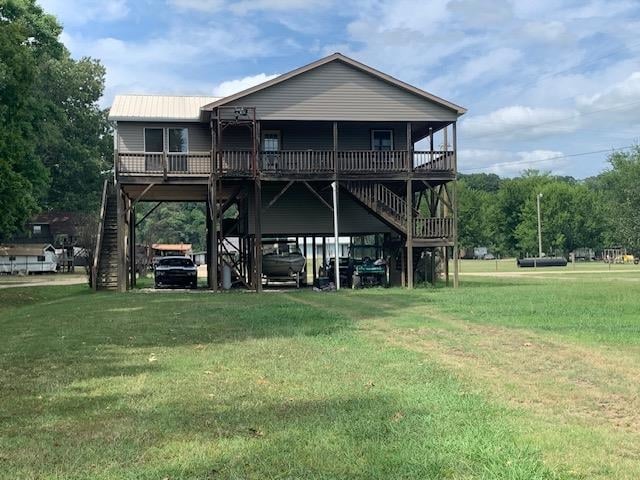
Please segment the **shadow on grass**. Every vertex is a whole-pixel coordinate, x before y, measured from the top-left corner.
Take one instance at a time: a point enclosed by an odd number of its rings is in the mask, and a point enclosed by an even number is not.
[[[248,401],[247,395],[226,398],[192,397],[189,401],[169,402],[134,409],[122,406],[122,397],[115,395],[94,396],[79,391],[47,405],[47,415],[55,420],[47,429],[30,423],[20,432],[38,440],[39,447],[48,452],[47,463],[37,463],[29,467],[34,476],[50,474],[52,465],[71,478],[79,474],[91,476],[92,468],[109,478],[121,477],[145,479],[160,478],[182,479],[233,478],[443,478],[489,474],[488,478],[499,478],[510,469],[522,473],[508,478],[548,478],[536,455],[504,438],[506,432],[492,424],[495,413],[475,396],[461,397],[455,402],[445,402],[408,406],[390,395],[373,393],[316,400],[285,398],[275,401],[255,395]],[[145,403],[144,394],[128,394],[126,405]],[[75,462],[64,463],[69,455],[75,456]],[[121,442],[118,448],[110,448],[114,440]]]

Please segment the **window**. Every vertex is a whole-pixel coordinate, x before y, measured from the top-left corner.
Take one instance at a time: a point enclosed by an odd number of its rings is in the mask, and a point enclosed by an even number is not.
[[[372,146],[372,150],[381,151],[388,151],[393,150],[393,130],[372,130],[372,136],[371,140]]]
[[[262,150],[266,152],[275,152],[280,150],[280,146],[281,140],[280,131],[274,130],[265,130],[262,134]]]
[[[40,262],[44,262],[45,260],[45,256],[37,256],[37,261]]]
[[[14,256],[10,256],[9,259],[9,261],[13,262],[16,261],[16,257]]]
[[[150,153],[160,153],[164,151],[164,147],[163,128],[144,128],[144,148],[145,152]]]
[[[169,152],[178,153],[188,153],[188,128],[168,128],[168,140]]]
[[[42,229],[41,225],[33,225],[33,234],[37,235],[40,234],[41,234]]]

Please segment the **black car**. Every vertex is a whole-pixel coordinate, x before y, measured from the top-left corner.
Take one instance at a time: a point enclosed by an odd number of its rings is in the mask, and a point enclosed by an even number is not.
[[[169,256],[160,258],[156,263],[154,275],[156,288],[172,286],[179,286],[189,288],[197,288],[197,267],[190,258],[181,256]]]

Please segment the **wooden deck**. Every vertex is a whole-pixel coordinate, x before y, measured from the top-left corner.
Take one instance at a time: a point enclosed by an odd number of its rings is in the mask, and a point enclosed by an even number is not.
[[[342,177],[372,176],[377,177],[441,177],[445,179],[454,178],[456,169],[454,151],[414,151],[412,159],[410,152],[405,150],[383,151],[362,150],[357,151],[309,150],[262,152],[255,153],[249,150],[230,150],[219,152],[217,162],[212,152],[169,153],[119,152],[117,158],[117,174],[121,177],[150,176],[177,177],[208,177],[215,168],[217,174],[227,177],[251,177],[259,174],[262,178],[311,177],[330,177],[338,175]]]

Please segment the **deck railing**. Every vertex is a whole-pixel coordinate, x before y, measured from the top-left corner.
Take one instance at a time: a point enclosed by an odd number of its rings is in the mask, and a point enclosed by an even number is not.
[[[334,155],[333,151],[313,150],[305,150],[301,151],[286,151],[260,152],[259,170],[266,173],[276,174],[277,173],[287,174],[306,173],[311,174],[330,173],[335,171]]]
[[[340,172],[357,173],[375,173],[402,172],[408,170],[408,151],[381,151],[364,150],[360,151],[338,151],[338,166]]]
[[[455,171],[455,151],[414,151],[413,166],[415,171]]]
[[[414,230],[413,234],[415,238],[429,239],[430,238],[451,238],[453,235],[453,218],[447,217],[436,217],[432,218],[414,218]]]
[[[119,152],[118,157],[118,175],[134,175],[138,174],[153,175],[196,175],[205,176],[210,174],[211,170],[211,152],[205,152],[173,153],[168,152],[162,153],[130,152]]]
[[[455,173],[455,153],[451,151],[415,151],[412,158],[409,152],[404,150],[382,151],[365,150],[351,151],[313,150],[283,150],[274,152],[265,151],[257,153],[255,170],[268,175],[310,175],[340,173],[348,175],[371,174],[398,174],[411,171],[418,173],[443,172]],[[213,168],[221,169],[223,175],[234,176],[247,176],[254,172],[254,156],[252,150],[227,150],[219,152],[217,160],[212,160],[212,152],[167,153],[122,152],[118,153],[118,175],[208,176]]]

